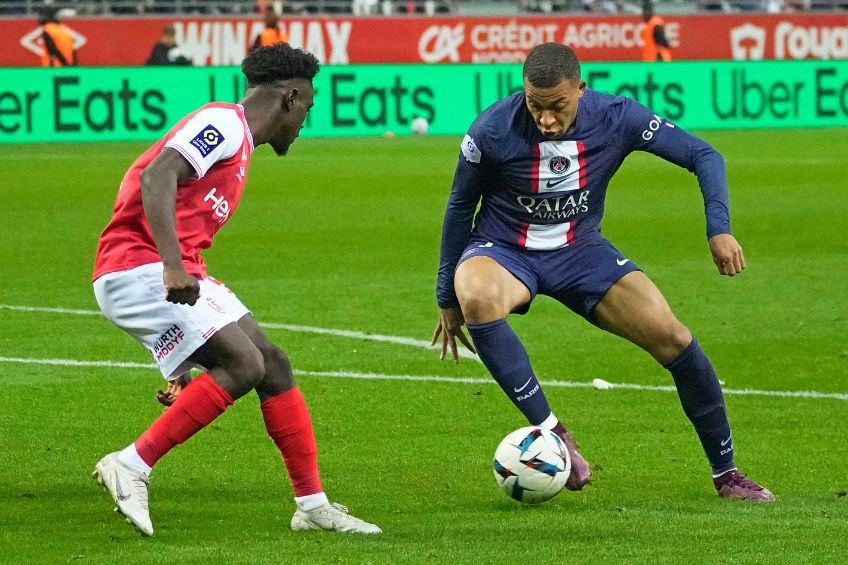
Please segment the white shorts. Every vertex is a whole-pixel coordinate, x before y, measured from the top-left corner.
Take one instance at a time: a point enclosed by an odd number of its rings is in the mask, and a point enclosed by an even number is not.
[[[109,273],[98,278],[93,284],[96,299],[104,315],[120,328],[132,336],[151,353],[165,379],[172,380],[195,366],[188,358],[213,335],[225,326],[239,320],[250,312],[235,295],[220,282],[209,276],[200,280],[200,296],[195,305],[175,304],[165,300],[166,294],[163,281],[163,264],[159,262],[144,265],[128,270]]]

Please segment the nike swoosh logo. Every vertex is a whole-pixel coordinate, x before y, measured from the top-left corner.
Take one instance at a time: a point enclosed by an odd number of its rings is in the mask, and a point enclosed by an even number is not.
[[[720,443],[722,447],[726,445],[730,442],[731,438],[732,437],[728,437],[727,439],[720,442]]]
[[[619,266],[622,266],[629,262],[629,259],[617,259],[616,262]]]
[[[557,179],[551,179],[546,182],[546,188],[553,188],[569,179],[569,175],[565,177]]]
[[[528,386],[532,379],[532,377],[528,379],[528,380],[522,387],[518,388],[514,388],[514,390],[516,393],[520,392]]]
[[[116,496],[119,501],[125,501],[129,499],[130,495],[124,493],[122,489],[121,483],[118,477],[117,471],[115,472],[116,490]]]

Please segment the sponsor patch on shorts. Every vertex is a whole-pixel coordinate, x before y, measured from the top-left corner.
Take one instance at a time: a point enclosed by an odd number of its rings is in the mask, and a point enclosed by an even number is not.
[[[191,139],[190,144],[196,148],[200,152],[201,156],[205,157],[224,141],[224,137],[213,125],[209,124],[200,131],[195,137]]]
[[[157,362],[162,361],[166,357],[181,343],[186,340],[186,335],[183,329],[178,324],[173,324],[164,332],[158,338],[150,350]]]

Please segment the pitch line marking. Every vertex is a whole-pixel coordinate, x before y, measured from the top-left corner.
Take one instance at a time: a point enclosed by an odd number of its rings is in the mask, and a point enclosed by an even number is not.
[[[258,322],[261,327],[272,329],[277,329],[294,332],[327,335],[403,345],[434,350],[435,348],[427,341],[404,337],[368,333],[357,331],[268,322]],[[52,313],[83,316],[102,316],[101,312],[97,310],[75,309],[43,307],[20,306],[0,304],[0,310],[5,310],[23,312],[35,312]],[[479,357],[458,344],[463,358],[470,359],[480,362]]]
[[[395,375],[341,371],[312,371],[294,370],[294,374],[298,376],[337,378],[368,380],[381,380],[477,384],[497,384],[490,378],[446,377],[422,375]],[[0,357],[0,362],[75,367],[103,367],[156,369],[156,364],[146,363],[57,359],[43,359],[8,357]],[[827,393],[815,391],[775,391],[751,389],[724,389],[724,394],[729,395],[841,400],[848,401],[848,393]],[[609,383],[612,389],[649,391],[676,392],[675,386],[660,386],[623,383]],[[597,388],[592,382],[583,382],[550,380],[552,381],[539,381],[544,387],[573,388]]]

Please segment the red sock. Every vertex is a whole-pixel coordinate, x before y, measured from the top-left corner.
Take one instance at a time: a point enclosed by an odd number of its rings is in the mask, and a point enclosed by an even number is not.
[[[233,404],[233,400],[229,394],[216,383],[208,373],[203,373],[192,381],[179,395],[173,405],[166,410],[135,443],[136,449],[141,459],[151,467],[173,447],[184,442],[223,413],[227,407]]]
[[[302,392],[298,388],[294,388],[266,400],[260,404],[268,434],[280,450],[296,496],[304,496],[318,493],[323,491],[320,481],[317,462],[317,448],[307,407]]]

